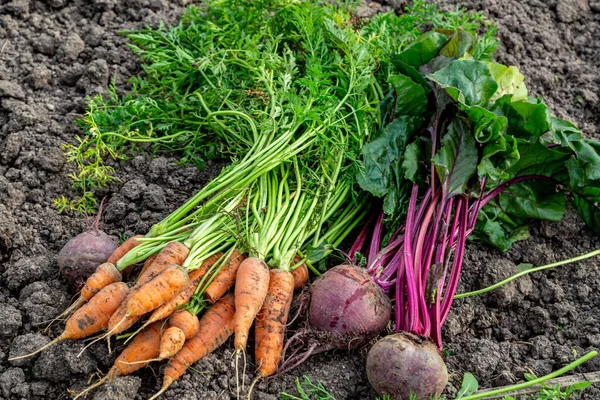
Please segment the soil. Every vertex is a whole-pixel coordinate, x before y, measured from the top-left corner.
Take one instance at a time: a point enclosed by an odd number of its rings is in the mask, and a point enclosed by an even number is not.
[[[69,399],[68,389],[82,389],[95,371],[107,372],[118,350],[110,355],[105,344],[97,343],[77,357],[85,343],[72,340],[52,347],[37,357],[9,362],[7,358],[36,349],[60,333],[58,326],[45,333],[43,322],[59,314],[68,304],[76,288],[59,276],[55,258],[63,244],[86,228],[86,220],[77,214],[58,214],[52,200],[71,191],[67,175],[70,171],[60,146],[80,132],[73,121],[85,111],[85,96],[102,92],[113,76],[120,91],[127,89],[127,79],[140,68],[118,30],[176,22],[188,0],[145,0],[0,0],[0,399]],[[474,373],[483,388],[499,386],[522,380],[524,371],[542,375],[561,367],[580,355],[600,348],[600,269],[595,259],[528,276],[488,295],[457,301],[444,330],[446,359],[452,378],[447,393],[453,395],[465,370]],[[499,25],[499,61],[518,66],[525,76],[531,95],[542,95],[555,113],[578,124],[586,136],[600,139],[600,2],[596,0],[442,0],[442,7],[462,6],[483,12]],[[114,238],[142,233],[214,176],[222,165],[209,163],[204,171],[176,164],[176,158],[141,155],[114,167],[122,183],[110,186],[104,193],[108,202],[101,227]],[[542,264],[578,255],[600,247],[600,242],[570,210],[563,222],[532,224],[530,237],[504,254],[476,243],[469,244],[460,291],[477,289],[516,272],[518,263]],[[338,400],[375,398],[364,373],[364,349],[350,353],[339,351],[315,357],[291,373],[257,384],[254,398],[279,400],[281,391],[296,395],[295,378],[306,375],[314,382],[320,380]],[[164,395],[164,399],[227,399],[235,397],[235,366],[230,345],[201,361]],[[153,366],[128,377],[118,378],[93,393],[92,399],[145,399],[159,388],[159,366]],[[363,16],[393,8],[400,10],[405,1],[365,4],[359,11]],[[579,371],[600,371],[600,357],[585,364]],[[581,398],[599,399],[600,391],[590,387]],[[254,369],[250,358],[248,370]]]

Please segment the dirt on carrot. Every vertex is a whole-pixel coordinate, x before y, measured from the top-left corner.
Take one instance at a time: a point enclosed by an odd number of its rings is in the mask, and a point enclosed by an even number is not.
[[[265,262],[257,258],[246,258],[241,264],[237,274],[235,288],[235,302],[236,306],[235,325],[235,350],[245,350],[247,343],[249,330],[252,325],[257,314],[261,308],[267,293],[269,282],[269,269]]]
[[[274,374],[277,370],[278,365],[281,358],[283,348],[285,331],[294,290],[295,282],[292,273],[279,269],[272,269],[270,273],[269,289],[262,307],[256,318],[255,333],[255,353],[259,376],[264,377]]]

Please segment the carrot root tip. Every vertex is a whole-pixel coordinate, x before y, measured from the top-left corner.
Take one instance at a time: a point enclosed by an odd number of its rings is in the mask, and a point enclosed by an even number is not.
[[[91,385],[76,395],[73,399],[74,400],[78,399],[79,397],[84,396],[92,390],[100,386],[106,382],[112,375],[110,374],[105,375],[105,376],[95,383]]]
[[[248,392],[247,399],[250,400],[251,400],[251,397],[254,387],[263,377],[260,373],[253,381],[250,386]]]
[[[65,338],[61,335],[40,348],[33,352],[28,354],[10,358],[7,360],[10,361],[27,358],[39,353],[46,349],[52,345],[64,339]]]
[[[163,380],[163,384],[160,390],[154,395],[150,398],[147,400],[154,400],[157,398],[161,395],[169,388],[173,381],[173,379],[167,376],[165,376]]]

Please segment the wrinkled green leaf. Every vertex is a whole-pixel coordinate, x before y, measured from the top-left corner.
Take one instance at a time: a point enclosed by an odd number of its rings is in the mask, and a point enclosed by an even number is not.
[[[494,105],[491,110],[498,115],[502,115],[506,117],[508,121],[508,130],[512,136],[532,142],[537,140],[543,134],[550,131],[551,125],[551,117],[548,108],[539,100],[529,98],[527,101],[512,102],[512,95],[508,94],[499,98]]]
[[[473,236],[483,242],[493,246],[503,251],[507,251],[515,242],[529,238],[529,232],[527,226],[523,225],[523,221],[512,218],[501,210],[496,204],[488,204],[479,212]]]
[[[549,148],[539,143],[532,143],[522,140],[517,140],[520,157],[518,161],[510,168],[506,171],[510,176],[533,175],[541,175],[554,178],[560,180],[565,180],[567,177],[567,172],[565,168],[565,162],[570,158],[570,152],[560,148]]]
[[[423,87],[408,77],[403,75],[394,75],[389,78],[389,82],[396,92],[396,102],[395,115],[398,116],[406,115],[421,116],[425,111],[427,106],[428,100],[427,96]]]
[[[409,144],[406,148],[404,159],[402,166],[404,170],[404,177],[410,181],[414,183],[418,183],[418,178],[417,174],[421,168],[422,156],[421,150],[417,141],[416,141]]]
[[[508,67],[498,63],[488,62],[490,63],[486,63],[493,79],[497,82],[498,88],[491,100],[494,101],[498,98],[508,94],[513,94],[511,101],[527,101],[527,89],[524,83],[524,77],[515,66],[510,66]]]
[[[363,146],[362,152],[364,169],[357,178],[359,185],[365,190],[378,197],[384,197],[384,209],[386,213],[390,214],[397,210],[403,196],[403,176],[402,163],[404,159],[404,153],[408,142],[421,125],[421,119],[409,116],[404,116],[396,119],[384,128],[380,136]]]
[[[402,52],[395,57],[395,59],[399,60],[414,68],[418,68],[422,65],[426,64],[436,56],[441,48],[446,42],[449,39],[444,35],[435,31],[431,31],[424,34],[410,45]]]
[[[439,54],[448,57],[457,58],[461,58],[468,52],[472,51],[475,43],[475,38],[469,33],[461,29],[459,30],[443,32],[450,36],[450,38],[444,46],[440,49]]]
[[[442,86],[456,100],[462,102],[470,106],[477,105],[484,106],[488,104],[490,100],[497,90],[498,86],[492,77],[486,64],[480,61],[468,60],[454,60],[447,67],[428,76],[428,78]]]
[[[483,149],[483,155],[478,166],[478,173],[480,177],[489,177],[496,181],[501,180],[507,180],[510,176],[507,170],[517,163],[520,159],[520,155],[516,139],[511,136],[502,136],[498,135],[495,141],[486,145]]]
[[[497,115],[483,107],[479,106],[468,106],[461,103],[461,108],[475,124],[475,132],[474,132],[476,140],[481,143],[485,143],[496,138],[500,135],[503,135],[508,125],[506,117]]]
[[[415,68],[402,61],[396,56],[392,58],[392,62],[397,71],[402,74],[411,78],[415,82],[422,86],[427,92],[431,91],[431,85],[419,71]]]
[[[573,199],[572,203],[579,215],[584,221],[586,225],[596,232],[600,232],[600,185],[596,184],[596,186],[589,185],[588,187],[579,188],[575,191],[572,191]]]
[[[473,137],[466,124],[457,118],[448,126],[447,132],[442,141],[442,146],[432,159],[438,174],[443,185],[445,185],[447,195],[450,196],[464,192],[467,182],[476,171],[478,155]]]
[[[565,211],[565,195],[561,192],[556,192],[555,185],[551,182],[535,180],[529,180],[512,185],[499,196],[499,201],[501,206],[504,211],[511,215],[526,219],[532,218],[536,219],[552,221],[558,221],[562,219]]]

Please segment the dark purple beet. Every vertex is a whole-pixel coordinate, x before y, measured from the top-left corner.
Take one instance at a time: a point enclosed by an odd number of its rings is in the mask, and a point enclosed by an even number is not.
[[[59,253],[57,261],[59,266],[61,275],[72,282],[79,279],[85,280],[95,271],[98,266],[106,261],[118,246],[107,234],[99,230],[92,230],[80,234],[69,240]]]
[[[391,303],[388,297],[363,268],[346,265],[340,265],[331,269],[314,281],[310,288],[311,298],[309,310],[309,322],[314,328],[338,335],[374,337],[386,327],[390,319],[391,313]]]
[[[386,337],[377,342],[368,353],[366,365],[368,379],[379,395],[391,395],[394,400],[409,400],[411,392],[415,393],[417,400],[437,399],[444,389],[448,381],[448,374],[446,366],[435,345],[428,340],[423,340],[413,335],[405,333],[397,333]]]

